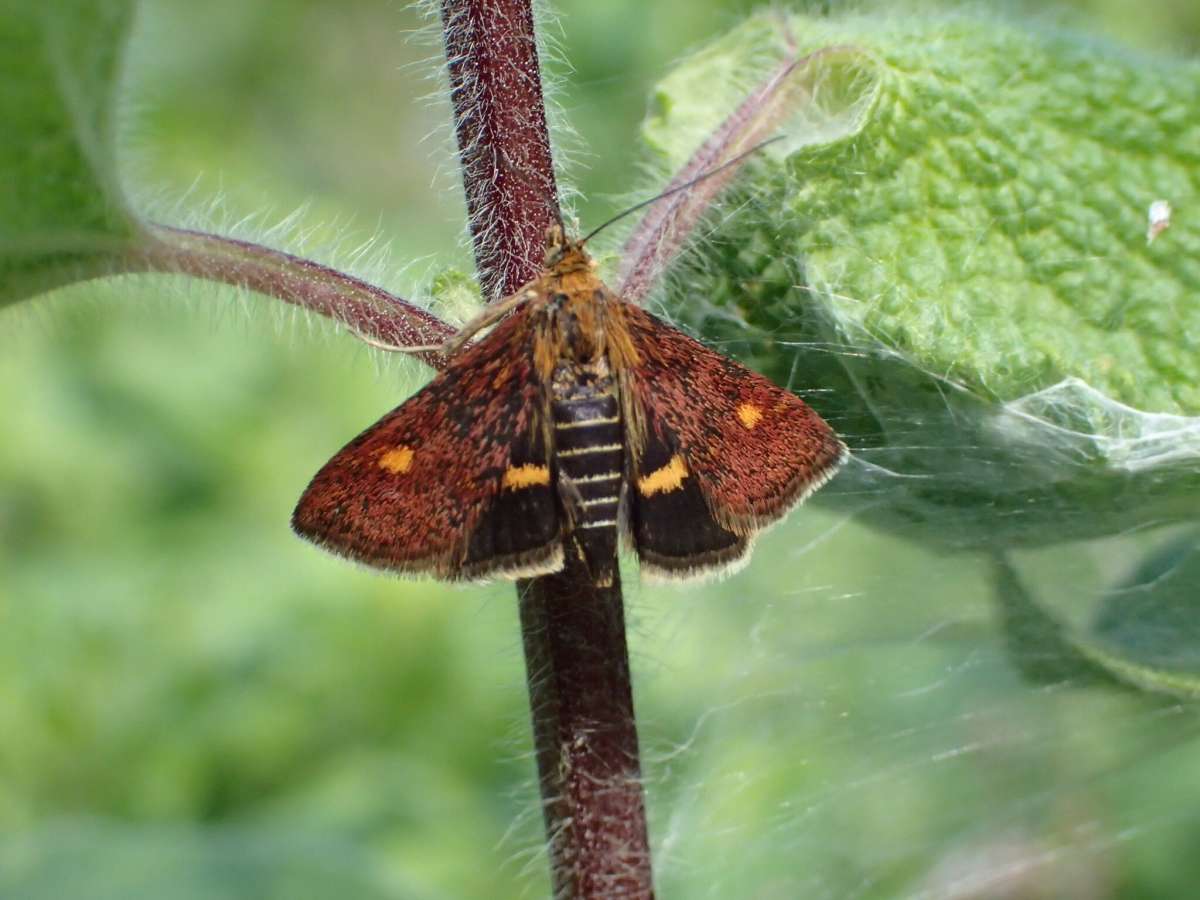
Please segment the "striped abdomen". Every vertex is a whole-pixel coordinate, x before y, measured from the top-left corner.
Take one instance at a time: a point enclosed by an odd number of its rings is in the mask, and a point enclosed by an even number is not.
[[[614,381],[605,371],[597,372],[588,367],[566,364],[555,374],[552,404],[556,462],[560,480],[559,493],[571,528],[566,551],[571,552],[573,543],[581,553],[596,584],[603,586],[611,584],[616,563],[619,504],[624,475],[624,435]]]

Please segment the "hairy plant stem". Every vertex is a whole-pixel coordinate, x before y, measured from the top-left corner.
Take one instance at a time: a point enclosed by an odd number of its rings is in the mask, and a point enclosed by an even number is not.
[[[608,589],[597,589],[579,559],[571,554],[563,571],[526,582],[520,591],[520,609],[536,749],[555,898],[652,898],[651,860],[648,845],[620,578]]]
[[[469,220],[478,271],[485,299],[490,302],[510,294],[535,276],[542,267],[546,229],[561,220],[546,117],[530,0],[442,0],[441,8],[446,57]]]
[[[534,736],[554,892],[556,898],[652,898],[653,889],[620,584],[598,590],[570,552],[564,572],[519,583],[518,590]],[[441,12],[455,121],[476,260],[486,298],[493,300],[511,293],[541,271],[546,227],[561,220],[541,87],[540,68],[529,0],[442,0]]]
[[[454,334],[454,329],[433,314],[364,281],[312,261],[246,241],[169,226],[149,225],[135,251],[129,254],[126,267],[130,271],[174,272],[241,287],[277,298],[337,320],[366,342],[386,349],[439,344]],[[439,351],[421,351],[413,354],[438,369],[446,362]]]
[[[618,277],[622,297],[629,302],[641,303],[667,267],[689,240],[705,212],[750,158],[738,156],[771,136],[792,109],[816,92],[816,86],[804,80],[810,64],[832,53],[850,49],[839,47],[827,48],[801,58],[796,57],[790,34],[784,26],[781,31],[788,52],[765,80],[759,84],[707,138],[669,182],[664,190],[671,192],[707,172],[713,173],[688,190],[677,192],[651,207],[640,221],[624,245]]]

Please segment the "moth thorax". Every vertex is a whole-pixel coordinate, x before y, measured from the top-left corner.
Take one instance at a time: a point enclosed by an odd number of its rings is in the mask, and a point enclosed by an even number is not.
[[[606,357],[601,355],[585,363],[567,358],[561,359],[555,367],[551,384],[553,402],[563,402],[593,397],[606,394],[616,395],[616,384]]]
[[[558,358],[565,362],[584,365],[591,365],[605,358],[604,334],[594,310],[589,304],[574,303],[564,307],[557,316]]]

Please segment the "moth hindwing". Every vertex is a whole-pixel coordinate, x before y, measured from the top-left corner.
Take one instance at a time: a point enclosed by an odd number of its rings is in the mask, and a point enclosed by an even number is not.
[[[778,519],[833,475],[846,450],[829,426],[800,399],[607,291],[580,243],[557,240],[548,249],[546,272],[503,305],[514,310],[487,335],[457,352],[430,384],[349,444],[318,472],[301,499],[292,521],[298,532],[316,543],[369,565],[448,578],[527,577],[561,570],[566,554],[578,556],[598,586],[612,583],[619,534],[624,534],[648,575],[677,579],[728,571],[747,558],[755,532]]]
[[[622,392],[631,438],[631,477],[629,530],[645,575],[676,580],[731,571],[747,559],[755,533],[778,520],[830,478],[846,457],[847,450],[826,422],[802,400],[758,374],[717,353],[639,308],[623,303],[623,320],[635,360],[623,374]]]

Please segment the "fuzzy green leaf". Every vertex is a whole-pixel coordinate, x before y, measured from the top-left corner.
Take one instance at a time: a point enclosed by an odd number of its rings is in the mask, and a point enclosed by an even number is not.
[[[136,228],[127,212],[117,183],[114,150],[115,101],[123,46],[134,13],[132,0],[110,0],[104,3],[64,0],[38,3],[5,0],[0,17],[0,114],[5,134],[0,149],[0,306],[61,284],[116,268]]]
[[[863,508],[867,520],[949,547],[1014,546],[1116,532],[1141,522],[1194,519],[1200,506],[1200,222],[1193,213],[1200,197],[1200,65],[1144,57],[1076,35],[968,16],[894,18],[792,19],[802,52],[835,45],[855,50],[831,55],[789,130],[789,154],[760,161],[698,262],[668,292],[674,316],[716,341],[734,341],[752,364],[807,395],[847,438],[858,460],[822,499]],[[645,125],[645,139],[673,167],[680,164],[782,47],[778,17],[764,16],[748,23],[674,72],[659,86],[657,112]],[[1176,210],[1170,227],[1147,242],[1148,208],[1162,199]]]

